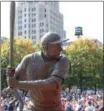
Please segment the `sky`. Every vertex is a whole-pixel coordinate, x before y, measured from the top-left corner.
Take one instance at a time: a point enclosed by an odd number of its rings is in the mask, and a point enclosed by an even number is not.
[[[83,28],[83,36],[85,36],[89,38],[93,38],[97,39],[102,42],[103,42],[103,2],[60,2],[59,4],[60,8],[60,12],[63,14],[64,18],[64,28],[66,32],[66,37],[69,38],[71,39],[69,40],[73,40],[77,37],[74,36],[75,32],[75,27],[80,26]],[[8,33],[10,32],[9,29],[10,29],[9,26],[9,21],[10,23],[9,16],[9,9],[10,11],[9,7],[10,3],[8,2],[2,2],[1,5],[1,36],[5,37],[9,37],[10,34]]]

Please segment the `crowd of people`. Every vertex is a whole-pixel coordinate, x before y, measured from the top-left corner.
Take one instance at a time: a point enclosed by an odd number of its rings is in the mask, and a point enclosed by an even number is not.
[[[67,87],[64,91],[63,89],[61,96],[62,106],[63,111],[104,111],[103,102],[103,95],[102,93],[92,94],[94,93],[89,94],[85,93],[81,94],[83,93],[78,93],[69,91],[69,90]],[[8,94],[6,97],[1,96],[1,111],[22,111],[22,107],[21,109],[18,99],[17,101],[15,97]],[[23,111],[26,111],[26,107],[27,108],[30,101],[30,98],[28,93],[23,96],[25,104],[24,103]]]
[[[62,106],[64,111],[100,111],[103,106],[103,94],[101,93],[93,94],[95,93],[86,94],[88,93],[82,93],[84,94],[70,92],[68,88],[64,91],[63,91],[61,99],[62,99]]]

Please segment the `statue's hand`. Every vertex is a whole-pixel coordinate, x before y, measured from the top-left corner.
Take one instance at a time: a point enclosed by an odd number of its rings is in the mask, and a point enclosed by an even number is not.
[[[12,88],[16,88],[18,83],[18,81],[14,78],[16,77],[7,77],[7,82],[8,86]]]
[[[6,71],[7,76],[12,77],[14,76],[15,72],[15,68],[8,66],[7,70]]]
[[[6,69],[7,79],[7,83],[10,88],[15,88],[16,86],[17,81],[14,76],[15,72],[15,68],[8,66],[7,71]]]

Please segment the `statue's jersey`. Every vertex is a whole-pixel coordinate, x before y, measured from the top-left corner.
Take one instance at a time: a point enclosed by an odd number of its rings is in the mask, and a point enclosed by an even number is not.
[[[23,80],[27,81],[34,80],[43,80],[48,78],[52,76],[58,76],[59,78],[64,80],[65,79],[69,69],[69,62],[66,56],[62,55],[61,54],[60,59],[59,61],[55,60],[52,61],[44,60],[42,56],[41,52],[35,52],[35,53],[25,56],[21,62],[16,69],[16,73],[15,73],[18,78],[18,80]],[[34,90],[30,90],[31,100],[32,105],[39,108],[43,111],[57,111],[61,109],[61,99],[60,95],[61,91],[61,86],[60,86],[53,90],[48,90],[41,88],[34,88]],[[38,111],[37,109],[36,111]]]

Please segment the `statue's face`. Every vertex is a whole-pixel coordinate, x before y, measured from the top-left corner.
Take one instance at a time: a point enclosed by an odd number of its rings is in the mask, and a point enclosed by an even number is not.
[[[60,54],[60,53],[62,50],[61,46],[58,42],[58,44],[48,44],[47,49],[47,56],[52,59],[52,58],[55,59],[59,58]]]

